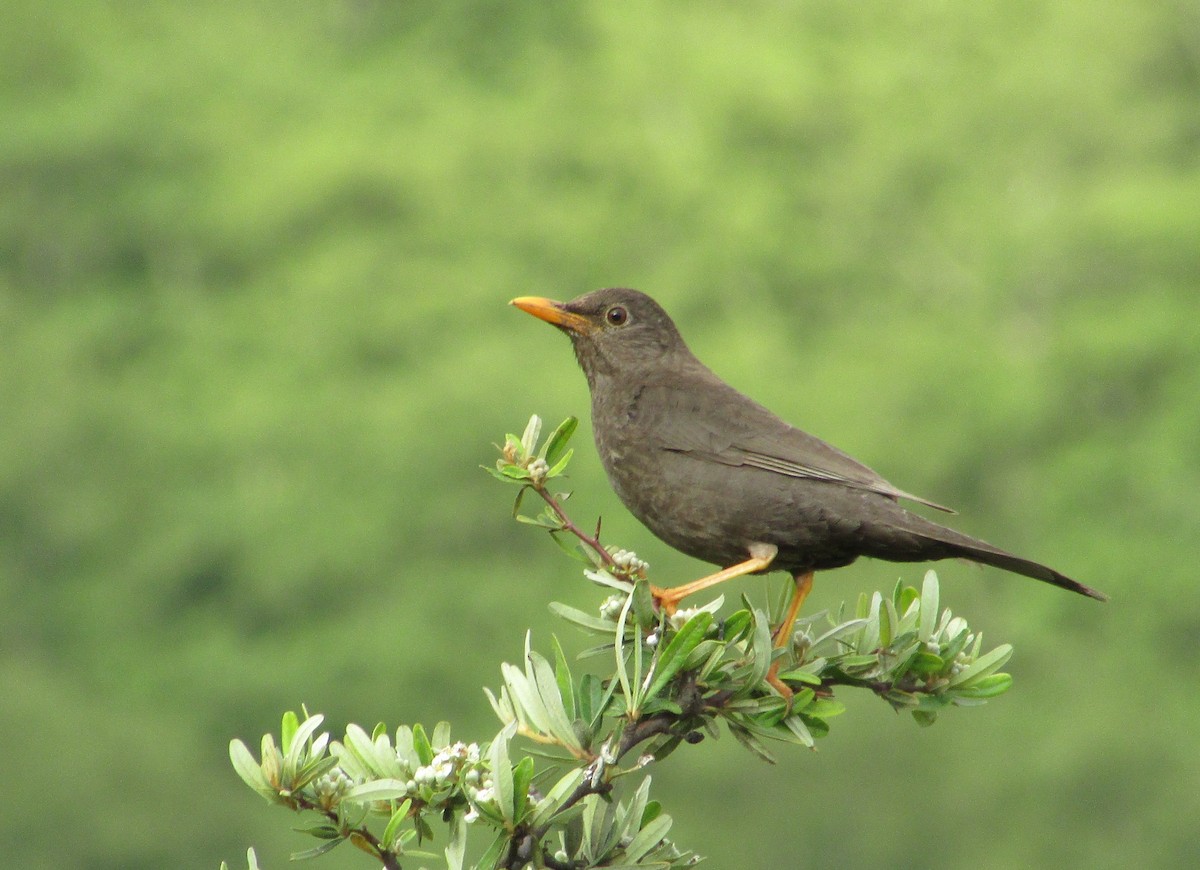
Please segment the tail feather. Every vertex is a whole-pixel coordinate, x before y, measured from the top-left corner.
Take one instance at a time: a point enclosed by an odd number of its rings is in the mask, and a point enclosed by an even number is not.
[[[922,540],[936,554],[933,558],[947,558],[960,557],[999,568],[1048,583],[1100,601],[1108,601],[1108,595],[1083,584],[1043,564],[1015,555],[985,542],[932,522],[906,510],[903,522],[889,523],[895,532],[912,535]]]

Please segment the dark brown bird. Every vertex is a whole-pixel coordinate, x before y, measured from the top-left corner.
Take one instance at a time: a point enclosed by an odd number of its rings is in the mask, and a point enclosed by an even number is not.
[[[950,510],[899,489],[840,450],[792,426],[721,380],[692,354],[668,314],[650,297],[632,289],[603,289],[564,303],[533,297],[517,298],[511,304],[566,331],[590,387],[595,443],[613,488],[627,508],[660,539],[686,554],[717,565],[725,570],[683,586],[655,592],[669,612],[684,596],[738,575],[786,569],[796,581],[796,593],[775,641],[785,642],[815,571],[846,566],[862,555],[901,563],[961,557],[1027,576],[1103,601],[1106,596],[1050,568],[935,523],[902,507],[903,499],[946,511]]]

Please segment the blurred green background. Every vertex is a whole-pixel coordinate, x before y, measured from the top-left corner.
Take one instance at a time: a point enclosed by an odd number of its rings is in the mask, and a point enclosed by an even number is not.
[[[585,418],[573,475],[575,515],[651,561],[660,582],[689,580],[701,567],[650,539],[610,494],[588,440],[586,386],[561,335],[504,305],[515,294],[566,297],[614,283],[650,290],[672,313],[701,359],[786,418],[858,455],[900,486],[961,509],[956,526],[1057,567],[1113,595],[1104,606],[998,571],[942,562],[943,602],[1016,651],[1014,691],[983,709],[951,711],[926,730],[871,698],[856,698],[817,753],[784,750],[778,767],[759,764],[728,738],[680,753],[655,773],[657,795],[676,818],[673,837],[720,867],[1189,867],[1200,852],[1200,754],[1196,747],[1200,544],[1200,9],[1195,3],[583,3],[417,2],[110,4],[6,0],[0,23],[0,742],[6,748],[0,850],[11,867],[211,868],[255,845],[268,868],[310,844],[236,778],[226,759],[229,738],[256,739],[302,701],[341,725],[450,720],[460,738],[486,740],[497,727],[480,689],[519,655],[527,626],[543,649],[554,631],[574,650],[588,644],[546,611],[551,598],[589,609],[602,597],[544,537],[509,520],[510,493],[478,469],[530,413]],[[865,563],[817,578],[813,610],[921,575],[923,567]],[[369,860],[345,847],[313,866],[367,867]]]

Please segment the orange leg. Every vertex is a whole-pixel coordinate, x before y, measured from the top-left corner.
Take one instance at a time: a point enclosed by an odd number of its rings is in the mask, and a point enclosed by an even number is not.
[[[764,570],[770,566],[778,551],[774,545],[764,544],[755,544],[750,547],[751,558],[715,573],[676,587],[664,588],[652,587],[652,593],[664,612],[669,615],[674,613],[680,601],[693,594],[737,577]]]
[[[786,614],[776,631],[774,637],[774,649],[780,649],[788,644],[802,604],[811,590],[814,575],[811,571],[794,577],[795,589]],[[772,663],[765,680],[773,687],[788,701],[789,707],[794,693],[777,675],[781,661],[777,659]]]

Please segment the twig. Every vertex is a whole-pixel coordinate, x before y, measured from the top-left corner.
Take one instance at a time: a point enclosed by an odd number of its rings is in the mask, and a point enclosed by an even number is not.
[[[573,535],[597,555],[605,567],[624,573],[617,565],[612,555],[604,548],[599,539],[599,523],[595,535],[589,535],[580,528],[567,514],[557,499],[541,484],[528,484],[532,489],[542,498],[553,512],[560,523],[563,530]]]

